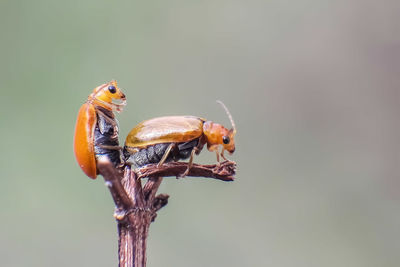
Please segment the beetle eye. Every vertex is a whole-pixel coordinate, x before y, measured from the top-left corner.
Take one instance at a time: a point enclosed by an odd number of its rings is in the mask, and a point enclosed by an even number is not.
[[[116,93],[116,89],[115,86],[111,85],[108,87],[109,92],[113,94]]]
[[[223,136],[223,142],[224,144],[228,144],[230,142],[230,138],[227,136]]]

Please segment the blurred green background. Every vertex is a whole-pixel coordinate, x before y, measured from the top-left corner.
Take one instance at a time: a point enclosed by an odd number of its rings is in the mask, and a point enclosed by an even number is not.
[[[86,177],[75,162],[72,146],[75,119],[80,106],[95,87],[114,78],[129,98],[124,113],[119,114],[121,143],[132,127],[142,120],[163,115],[198,115],[229,126],[229,119],[215,100],[222,99],[230,109],[238,128],[236,153],[230,157],[238,163],[237,181],[231,183],[202,179],[165,179],[159,192],[171,194],[170,201],[151,226],[148,248],[148,266],[361,266],[400,266],[400,190],[399,173],[400,155],[399,138],[400,34],[399,1],[319,1],[313,0],[291,1],[178,1],[22,1],[0,0],[1,151],[0,158],[0,266],[117,266],[117,229],[113,216],[113,203],[101,177],[94,181]],[[202,163],[215,162],[215,155],[204,150],[196,161]]]

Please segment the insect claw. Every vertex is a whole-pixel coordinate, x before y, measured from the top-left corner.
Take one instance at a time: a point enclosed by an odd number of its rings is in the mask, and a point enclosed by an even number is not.
[[[183,178],[187,176],[189,173],[190,168],[188,167],[183,174],[179,175],[179,178]]]

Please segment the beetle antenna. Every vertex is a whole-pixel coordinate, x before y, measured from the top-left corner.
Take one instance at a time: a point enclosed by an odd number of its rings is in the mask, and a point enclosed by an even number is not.
[[[220,104],[224,109],[228,116],[231,122],[232,127],[233,131],[233,135],[237,134],[236,133],[236,127],[232,116],[228,109],[222,101],[218,100],[216,102]]]

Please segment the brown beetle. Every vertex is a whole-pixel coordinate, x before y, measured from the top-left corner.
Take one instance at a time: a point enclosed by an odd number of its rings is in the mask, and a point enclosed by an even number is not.
[[[165,162],[190,158],[188,168],[182,176],[187,175],[193,161],[194,154],[199,154],[206,143],[208,151],[215,151],[218,163],[221,157],[226,160],[224,153],[226,149],[231,155],[235,150],[235,144],[234,137],[236,133],[236,128],[232,117],[226,106],[220,101],[216,101],[222,105],[228,115],[232,125],[232,129],[228,130],[224,126],[202,118],[193,116],[171,116],[154,118],[140,123],[130,131],[125,142],[124,153],[127,163],[139,167],[152,163],[158,163],[159,166]],[[218,151],[220,146],[222,146],[222,150]]]

